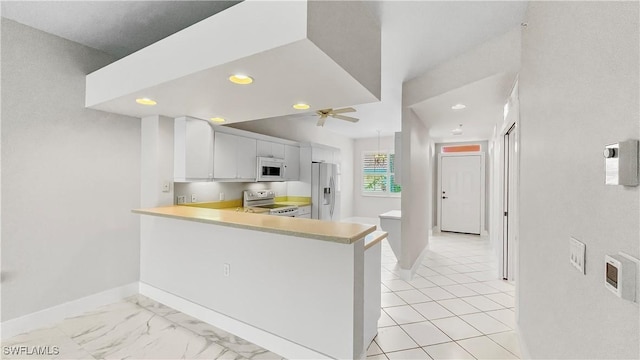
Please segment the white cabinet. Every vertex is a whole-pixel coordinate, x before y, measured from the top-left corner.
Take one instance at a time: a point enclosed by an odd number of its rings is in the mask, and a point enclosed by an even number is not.
[[[213,177],[218,180],[245,181],[255,181],[256,177],[256,140],[249,138],[215,131],[213,171]]]
[[[339,149],[317,144],[312,144],[311,149],[311,156],[313,162],[323,162],[330,163],[339,164],[341,160],[340,151]]]
[[[323,147],[319,147],[313,146],[312,149],[312,161],[315,162],[322,162],[333,163],[333,154],[331,150]]]
[[[240,179],[255,181],[257,174],[256,144],[256,140],[250,138],[238,136],[237,139],[237,161],[237,178]]]
[[[176,118],[174,122],[174,181],[178,182],[193,181],[211,181],[213,178],[213,146],[214,136],[212,127],[207,121],[183,117],[181,118]]]
[[[300,179],[300,148],[297,146],[288,145],[284,145],[284,157],[285,175],[285,179],[288,180],[296,181]]]
[[[311,219],[311,205],[308,205],[304,206],[300,206],[298,209],[298,213],[296,216],[296,217],[301,218],[306,218]]]
[[[285,144],[278,143],[262,140],[257,140],[257,156],[264,157],[270,157],[282,159],[285,157]]]

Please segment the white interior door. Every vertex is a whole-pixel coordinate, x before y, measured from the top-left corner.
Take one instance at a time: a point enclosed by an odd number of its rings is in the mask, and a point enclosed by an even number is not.
[[[481,155],[466,155],[462,156],[442,156],[441,161],[441,171],[440,175],[441,185],[441,231],[480,234],[481,230],[482,182],[482,162]]]

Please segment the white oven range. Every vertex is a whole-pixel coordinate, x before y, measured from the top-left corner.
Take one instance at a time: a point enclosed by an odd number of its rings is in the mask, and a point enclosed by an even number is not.
[[[271,190],[258,190],[250,191],[248,190],[243,192],[243,206],[245,209],[250,208],[268,209],[268,215],[295,217],[298,213],[298,206],[294,205],[284,205],[275,203],[275,192]]]

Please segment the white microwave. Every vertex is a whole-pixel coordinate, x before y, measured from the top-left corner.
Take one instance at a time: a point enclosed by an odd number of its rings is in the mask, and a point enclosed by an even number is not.
[[[257,157],[257,181],[285,181],[285,168],[283,159],[267,157]]]

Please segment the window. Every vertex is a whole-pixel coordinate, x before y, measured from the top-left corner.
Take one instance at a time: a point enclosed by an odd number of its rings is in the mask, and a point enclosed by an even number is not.
[[[471,145],[462,145],[444,146],[441,148],[441,152],[444,153],[465,152],[477,152],[481,151],[481,147],[480,144],[473,144]]]
[[[363,176],[362,189],[363,195],[399,195],[401,191],[401,186],[395,183],[394,165],[395,157],[393,153],[386,151],[379,152],[363,152],[362,161]]]

